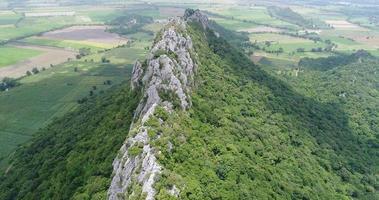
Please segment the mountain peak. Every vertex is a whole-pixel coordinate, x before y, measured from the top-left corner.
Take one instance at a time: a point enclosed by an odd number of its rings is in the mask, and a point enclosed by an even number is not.
[[[196,10],[190,9],[186,9],[186,10],[183,17],[185,21],[191,22],[191,21],[200,23],[204,29],[208,28],[209,26],[209,22],[208,17],[204,14],[198,9]]]
[[[161,173],[162,169],[156,158],[156,150],[150,145],[150,141],[155,139],[149,137],[148,133],[152,128],[148,122],[154,115],[158,107],[161,111],[171,113],[176,107],[184,110],[188,108],[191,104],[189,92],[193,83],[193,79],[197,66],[194,57],[196,54],[193,50],[192,39],[187,33],[185,29],[187,21],[195,20],[201,23],[204,28],[208,20],[198,11],[194,11],[190,16],[188,10],[184,21],[179,18],[173,18],[157,36],[156,41],[153,45],[149,54],[144,62],[137,61],[134,66],[131,82],[132,90],[142,90],[142,97],[138,106],[134,114],[134,119],[135,123],[130,127],[129,137],[122,146],[117,157],[113,162],[114,174],[111,185],[108,191],[108,195],[109,199],[123,199],[127,194],[128,198],[134,194],[128,194],[134,184],[142,185],[142,192],[146,195],[146,199],[154,199],[156,192],[153,186],[155,181],[155,177]],[[164,123],[163,119],[158,119],[160,123]]]

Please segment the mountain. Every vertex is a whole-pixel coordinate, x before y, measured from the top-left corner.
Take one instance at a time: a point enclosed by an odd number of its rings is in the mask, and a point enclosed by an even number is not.
[[[252,63],[236,45],[231,45],[227,40],[239,41],[232,37],[237,35],[223,29],[211,22],[199,10],[187,10],[184,17],[171,19],[162,31],[158,33],[146,60],[136,62],[131,81],[92,99],[76,111],[58,119],[46,128],[41,130],[37,137],[16,152],[8,169],[0,180],[0,199],[240,199],[377,199],[379,187],[378,180],[378,135],[373,132],[368,141],[367,136],[359,134],[360,127],[351,128],[351,114],[339,105],[321,101],[304,93],[302,89],[294,89],[297,84],[274,76]]]

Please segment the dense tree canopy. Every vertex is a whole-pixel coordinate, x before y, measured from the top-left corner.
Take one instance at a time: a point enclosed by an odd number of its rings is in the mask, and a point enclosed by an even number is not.
[[[228,31],[218,30],[220,38],[210,30],[204,31],[198,24],[194,23],[186,27],[193,41],[199,65],[191,97],[192,107],[185,111],[178,108],[170,114],[160,107],[148,123],[151,128],[148,133],[152,140],[152,145],[158,150],[157,157],[164,170],[156,182],[157,199],[174,199],[168,192],[175,186],[180,190],[179,199],[352,199],[378,199],[378,163],[378,87],[376,69],[378,64],[376,60],[367,61],[362,71],[354,69],[363,63],[350,63],[331,70],[314,70],[306,76],[296,79],[289,77],[277,77],[255,65],[237,48],[223,39],[223,34],[234,35]],[[105,199],[111,176],[112,161],[127,135],[133,112],[140,98],[140,94],[130,91],[125,84],[98,97],[94,97],[81,105],[80,109],[57,120],[39,133],[35,139],[17,151],[7,172],[0,180],[0,199]],[[132,156],[138,154],[141,149],[135,148],[129,152]],[[244,40],[241,36],[234,41]],[[351,70],[356,72],[350,77]]]

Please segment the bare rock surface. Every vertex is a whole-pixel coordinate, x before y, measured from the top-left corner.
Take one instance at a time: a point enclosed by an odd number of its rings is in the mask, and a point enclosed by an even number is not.
[[[132,124],[129,132],[129,136],[121,148],[118,155],[114,160],[113,165],[113,176],[111,184],[108,191],[108,198],[112,200],[127,199],[135,194],[133,187],[137,185],[142,188],[142,192],[146,197],[147,200],[155,199],[156,192],[153,186],[156,178],[162,172],[162,166],[157,162],[156,153],[158,153],[150,143],[153,138],[149,138],[148,133],[149,127],[146,122],[154,115],[155,111],[158,106],[164,109],[170,113],[176,108],[185,110],[191,106],[191,102],[189,94],[193,83],[193,77],[197,67],[195,60],[196,55],[193,51],[192,40],[186,33],[186,20],[195,20],[203,25],[207,25],[207,18],[198,11],[193,11],[191,17],[189,12],[185,17],[171,19],[163,30],[159,39],[153,46],[147,58],[146,62],[142,64],[138,61],[134,64],[131,86],[133,90],[142,90],[143,96],[134,114],[134,124]],[[174,196],[179,196],[179,190],[174,186],[171,192]],[[164,123],[162,119],[159,123]]]

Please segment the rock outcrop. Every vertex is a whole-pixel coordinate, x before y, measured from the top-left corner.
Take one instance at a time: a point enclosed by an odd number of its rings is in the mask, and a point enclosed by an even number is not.
[[[154,44],[145,62],[141,63],[137,61],[134,66],[131,82],[131,86],[133,90],[142,90],[143,97],[135,112],[134,121],[129,132],[129,136],[121,148],[117,157],[113,163],[113,178],[108,191],[108,198],[114,200],[123,199],[127,199],[132,196],[143,195],[149,200],[154,199],[156,192],[153,186],[156,177],[162,171],[162,167],[158,163],[155,155],[158,153],[150,143],[153,138],[149,138],[148,132],[150,128],[146,123],[154,113],[157,107],[161,107],[170,113],[175,109],[181,109],[185,110],[191,106],[191,100],[189,94],[193,84],[194,74],[196,71],[197,65],[195,61],[196,53],[194,53],[191,39],[186,33],[186,20],[196,21],[206,26],[208,19],[199,12],[200,11],[186,11],[186,17],[171,19],[158,37],[159,40]],[[136,186],[142,188],[142,194],[137,194],[133,187]],[[176,188],[173,193],[176,197],[180,192]]]

